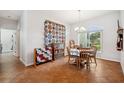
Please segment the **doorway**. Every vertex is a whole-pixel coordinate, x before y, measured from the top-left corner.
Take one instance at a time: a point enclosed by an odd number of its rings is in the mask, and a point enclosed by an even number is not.
[[[9,29],[5,29],[1,28],[0,31],[0,54],[11,54],[12,55],[16,53],[16,30]]]

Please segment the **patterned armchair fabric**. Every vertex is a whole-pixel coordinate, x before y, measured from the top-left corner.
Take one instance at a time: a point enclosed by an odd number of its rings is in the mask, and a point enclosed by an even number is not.
[[[50,61],[52,60],[52,48],[51,47],[47,47],[42,49],[40,48],[36,48],[36,64],[38,64]]]

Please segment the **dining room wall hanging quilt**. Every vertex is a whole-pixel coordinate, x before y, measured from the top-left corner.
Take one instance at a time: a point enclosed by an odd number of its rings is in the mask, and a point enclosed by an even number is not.
[[[60,24],[47,20],[44,22],[44,43],[46,46],[53,43],[65,43],[65,30],[66,30],[64,25]]]

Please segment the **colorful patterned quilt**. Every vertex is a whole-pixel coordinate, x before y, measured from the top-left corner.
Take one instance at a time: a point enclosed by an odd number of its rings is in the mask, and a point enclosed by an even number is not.
[[[65,26],[60,24],[55,23],[51,21],[46,20],[44,23],[44,32],[45,30],[44,34],[45,38],[44,39],[44,44],[47,45],[54,43],[63,43],[64,45],[65,41]]]
[[[37,63],[35,64],[38,64],[50,61],[52,60],[52,48],[51,47],[47,47],[42,49],[40,48],[36,48],[37,58]]]

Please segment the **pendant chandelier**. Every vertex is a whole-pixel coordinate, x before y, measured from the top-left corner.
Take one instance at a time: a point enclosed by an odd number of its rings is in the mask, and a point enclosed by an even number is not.
[[[82,26],[81,25],[81,10],[78,10],[78,25],[75,29],[75,31],[77,31],[79,33],[86,31],[86,29]]]

